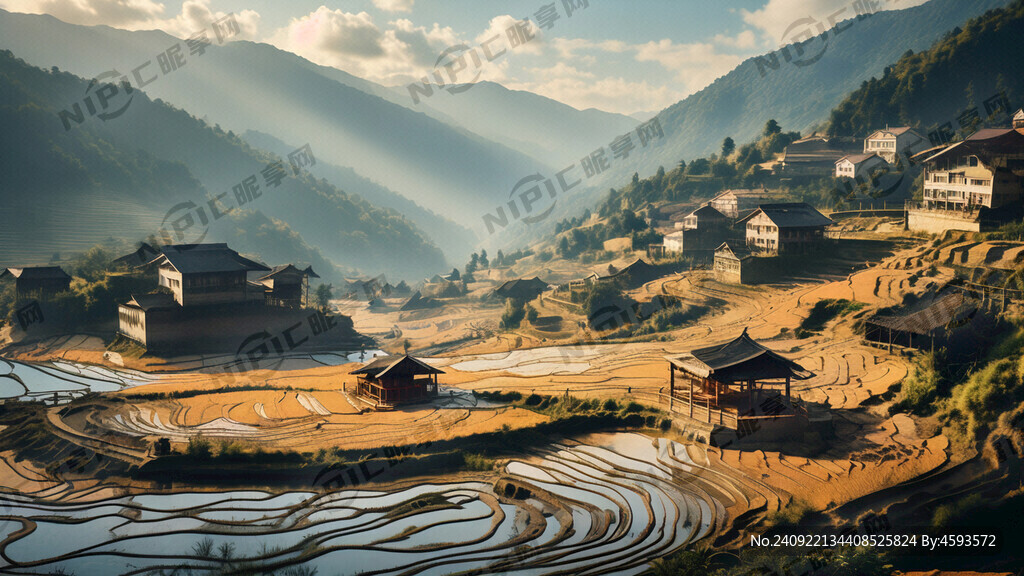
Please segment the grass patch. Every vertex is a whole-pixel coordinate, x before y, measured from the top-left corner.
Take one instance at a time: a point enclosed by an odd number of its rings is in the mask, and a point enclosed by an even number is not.
[[[806,332],[818,332],[822,330],[825,324],[837,317],[858,311],[863,308],[865,304],[858,302],[845,299],[825,299],[817,301],[812,308],[808,317],[803,320],[800,325],[797,332],[798,338],[801,331]]]

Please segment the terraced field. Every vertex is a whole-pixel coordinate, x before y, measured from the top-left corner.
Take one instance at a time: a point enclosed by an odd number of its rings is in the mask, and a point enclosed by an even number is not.
[[[324,574],[444,574],[469,572],[481,574],[638,574],[656,557],[716,534],[728,538],[742,517],[779,508],[785,498],[766,485],[746,477],[720,462],[694,460],[684,445],[632,434],[590,436],[585,443],[557,444],[526,459],[511,461],[494,484],[475,481],[398,487],[390,491],[286,492],[217,492],[110,496],[94,492],[91,499],[44,500],[24,495],[0,496],[6,514],[0,525],[4,570],[27,574],[49,574],[53,572],[151,574],[187,567],[197,574],[253,563],[266,567],[303,565]]]

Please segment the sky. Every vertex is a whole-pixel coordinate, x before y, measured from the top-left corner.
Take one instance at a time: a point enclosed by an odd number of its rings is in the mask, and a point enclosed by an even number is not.
[[[511,89],[531,91],[581,109],[594,108],[626,114],[658,111],[709,85],[747,58],[768,52],[799,38],[806,25],[792,26],[808,17],[827,25],[868,12],[908,8],[927,0],[338,0],[167,0],[0,0],[0,7],[13,12],[46,13],[73,24],[102,25],[131,30],[161,29],[182,39],[231,13],[241,32],[234,38],[268,43],[308,59],[387,86],[404,86],[435,73],[458,82],[474,79],[496,81]],[[460,56],[467,69],[457,71]],[[544,14],[558,14],[549,22]]]

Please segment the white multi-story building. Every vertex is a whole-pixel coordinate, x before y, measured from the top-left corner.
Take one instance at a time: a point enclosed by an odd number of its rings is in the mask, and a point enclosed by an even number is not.
[[[895,165],[897,158],[901,155],[908,157],[925,150],[929,147],[928,140],[909,127],[887,128],[875,131],[864,140],[863,154],[877,154],[887,162]]]
[[[1024,172],[1024,134],[1015,129],[982,129],[960,142],[952,145],[925,159],[923,203],[925,209],[957,210],[964,211],[983,208],[996,208],[1020,201],[1022,197],[1022,176]]]

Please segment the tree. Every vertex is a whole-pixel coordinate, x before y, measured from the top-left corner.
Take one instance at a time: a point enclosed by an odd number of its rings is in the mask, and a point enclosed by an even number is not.
[[[501,326],[505,329],[513,329],[519,327],[526,314],[524,306],[510,298],[506,300],[506,306],[501,318]]]
[[[453,268],[453,269],[449,276],[449,280],[454,281],[458,281],[462,279],[459,271],[457,268]]]
[[[723,158],[728,156],[732,154],[735,150],[735,144],[734,140],[730,137],[726,137],[723,141],[721,149],[721,154]]]
[[[494,264],[497,266],[502,266],[504,265],[505,257],[502,251],[502,250],[499,249],[496,256]]]
[[[332,284],[325,284],[321,283],[316,289],[314,293],[314,301],[319,309],[324,310],[328,308],[330,304],[330,301],[333,297],[332,288]]]
[[[781,133],[782,129],[775,119],[770,119],[766,124],[763,132],[763,136],[767,137],[772,135]]]
[[[472,253],[470,262],[465,266],[465,274],[471,274],[476,271],[479,261],[479,255],[476,253]]]
[[[487,253],[485,249],[482,249],[480,253],[479,262],[480,267],[484,269],[489,268],[489,263]]]
[[[563,235],[560,239],[558,244],[556,250],[559,256],[563,258],[567,258],[570,256],[570,252],[569,241],[567,236]]]
[[[686,164],[685,160],[681,159],[680,160],[677,165],[677,167],[678,171],[682,173],[685,169],[686,168]]]
[[[406,339],[403,342],[403,349],[405,354],[408,355],[411,348],[411,344],[410,340]]]

